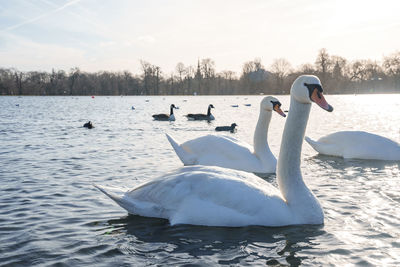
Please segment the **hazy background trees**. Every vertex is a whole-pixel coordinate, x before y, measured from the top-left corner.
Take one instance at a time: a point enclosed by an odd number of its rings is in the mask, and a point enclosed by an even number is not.
[[[160,67],[143,60],[140,61],[140,74],[133,74],[128,71],[117,72],[101,71],[94,73],[83,72],[78,68],[73,68],[68,71],[54,69],[50,72],[32,71],[24,72],[11,68],[0,68],[0,95],[7,95],[189,95],[198,94],[202,95],[217,94],[288,94],[292,83],[297,76],[303,74],[313,74],[319,77],[327,94],[382,93],[400,93],[400,51],[395,52],[383,58],[381,62],[365,59],[349,61],[339,55],[331,55],[324,48],[319,51],[314,63],[306,63],[294,69],[286,58],[276,58],[267,69],[258,58],[245,62],[239,74],[229,70],[216,71],[216,63],[210,58],[199,59],[195,65],[186,66],[181,62],[177,63],[174,71],[170,73],[164,73]]]

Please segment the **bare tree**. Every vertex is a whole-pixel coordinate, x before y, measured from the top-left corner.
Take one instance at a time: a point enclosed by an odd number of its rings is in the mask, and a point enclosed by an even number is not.
[[[212,81],[215,77],[215,63],[212,59],[208,58],[201,60],[201,64],[200,67],[202,76],[204,80],[205,90],[203,93],[207,94],[211,94],[210,93],[213,88],[212,87]]]
[[[176,66],[176,68],[175,69],[178,75],[179,79],[179,94],[183,94],[184,89],[183,91],[184,84],[183,80],[185,73],[186,69],[183,63],[179,62]]]
[[[313,74],[317,71],[316,70],[312,64],[308,63],[304,64],[302,64],[299,68],[298,72],[300,72],[302,74]]]
[[[69,94],[72,95],[76,94],[76,89],[75,91],[76,84],[78,80],[80,73],[80,71],[78,67],[75,67],[70,69],[69,80]]]
[[[182,82],[183,78],[184,74],[185,76],[186,69],[183,63],[179,62],[176,66],[176,68],[175,69],[179,77],[180,82]]]
[[[141,60],[140,61],[141,66],[143,73],[143,85],[145,94],[153,94],[157,95],[159,91],[160,87],[161,74],[161,70],[160,67],[151,64],[145,61]]]
[[[400,51],[397,51],[389,56],[385,57],[383,63],[383,67],[385,71],[388,75],[396,76],[400,76]]]
[[[233,94],[235,89],[234,82],[237,78],[236,77],[236,73],[232,71],[228,70],[227,70],[220,72],[218,76],[221,77],[222,82],[220,83],[222,87],[221,89],[223,94]]]
[[[342,79],[344,74],[347,63],[347,61],[345,58],[338,56],[333,56],[332,55],[331,60],[333,67],[332,73],[333,79],[340,80]]]
[[[320,78],[322,83],[327,83],[327,81],[329,74],[330,69],[332,65],[332,61],[331,61],[328,53],[326,49],[324,48],[322,48],[319,52],[319,53],[315,62],[318,72],[319,70]]]
[[[367,77],[366,67],[367,63],[365,60],[356,60],[350,64],[348,72],[350,81],[354,81],[359,82],[365,80]]]
[[[291,73],[292,69],[292,67],[289,61],[283,58],[279,58],[274,60],[270,68],[276,79],[276,88],[279,90],[284,90],[283,93],[287,93],[284,89],[284,79]]]
[[[23,73],[19,71],[15,71],[15,82],[18,92],[19,95],[22,95],[23,93],[22,88],[22,84],[24,73]]]
[[[201,60],[201,70],[203,77],[207,79],[215,76],[215,63],[212,59],[208,58]]]
[[[389,56],[384,58],[383,64],[383,68],[388,76],[391,76],[390,80],[392,80],[392,86],[394,86],[395,92],[398,92],[397,88],[398,89],[400,90],[400,51],[397,51]]]

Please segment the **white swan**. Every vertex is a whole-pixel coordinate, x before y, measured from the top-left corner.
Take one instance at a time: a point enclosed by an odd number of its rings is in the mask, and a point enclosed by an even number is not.
[[[124,208],[130,213],[144,216],[168,219],[172,225],[179,224],[188,224],[212,226],[242,226],[251,225],[280,226],[298,224],[322,224],[324,219],[323,211],[317,199],[305,184],[302,178],[300,167],[301,149],[312,100],[328,111],[332,110],[323,97],[319,79],[314,76],[300,76],[293,84],[291,90],[291,104],[283,135],[277,170],[277,177],[280,191],[269,183],[251,173],[218,167],[200,166],[189,166],[146,183],[126,192],[121,191],[115,192],[109,191],[105,188],[96,186],[104,193]]]
[[[167,138],[184,165],[198,165],[217,166],[262,174],[271,173],[275,173],[276,167],[276,159],[269,147],[267,138],[268,136],[268,129],[273,110],[285,118],[286,116],[280,108],[281,104],[277,99],[271,96],[267,96],[260,102],[260,111],[258,121],[255,129],[253,141],[254,145],[254,149],[249,145],[232,137],[209,135],[190,140],[180,145],[170,136],[167,133]]]
[[[400,159],[400,145],[397,143],[385,137],[362,131],[340,131],[320,138],[317,142],[305,136],[305,139],[316,151],[322,154],[341,157],[349,159],[365,159],[399,161]]]

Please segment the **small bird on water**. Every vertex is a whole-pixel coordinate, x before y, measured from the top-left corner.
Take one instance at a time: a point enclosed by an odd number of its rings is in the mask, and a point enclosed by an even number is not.
[[[90,121],[86,123],[82,126],[89,129],[95,128],[94,127],[91,121]]]
[[[231,126],[219,126],[215,128],[215,131],[230,131],[231,133],[235,132],[235,127],[238,126],[236,123],[232,123]]]

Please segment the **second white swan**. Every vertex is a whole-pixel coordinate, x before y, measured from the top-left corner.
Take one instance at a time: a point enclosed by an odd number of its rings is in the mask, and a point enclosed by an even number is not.
[[[184,165],[198,165],[217,166],[239,170],[261,174],[275,173],[276,169],[276,159],[269,147],[268,142],[268,130],[273,110],[285,118],[286,116],[281,109],[281,103],[275,97],[270,96],[263,98],[260,104],[260,111],[258,120],[254,134],[254,148],[247,144],[235,138],[221,135],[206,135],[180,144],[167,134],[168,139],[180,159]]]

